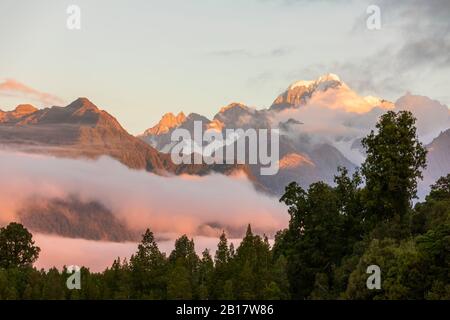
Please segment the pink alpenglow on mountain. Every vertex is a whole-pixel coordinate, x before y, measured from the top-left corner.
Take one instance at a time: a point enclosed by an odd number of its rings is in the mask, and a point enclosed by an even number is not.
[[[153,134],[151,135],[157,135],[165,133],[167,133],[170,129],[178,127],[181,124],[186,120],[186,117],[183,112],[181,112],[176,116],[172,113],[166,113],[159,122],[158,124],[151,128],[146,130],[143,135]]]
[[[286,155],[281,159],[279,161],[279,168],[282,169],[291,169],[299,167],[303,165],[311,166],[315,166],[315,165],[308,156],[299,154],[297,153],[291,153]]]

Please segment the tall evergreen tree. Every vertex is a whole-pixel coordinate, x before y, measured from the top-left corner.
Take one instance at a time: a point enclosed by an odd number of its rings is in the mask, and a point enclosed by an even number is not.
[[[224,293],[226,282],[232,277],[231,258],[231,254],[228,245],[228,240],[224,231],[220,236],[219,242],[216,249],[214,260],[215,266],[212,283],[210,290],[211,297],[215,299],[219,299],[224,296],[225,292]],[[230,284],[228,284],[227,291],[233,286]],[[228,291],[227,295],[231,294]]]
[[[139,244],[137,253],[130,258],[130,267],[131,277],[134,289],[137,295],[151,299],[165,298],[165,290],[166,262],[165,254],[161,253],[157,245],[152,232],[148,229],[147,229],[140,244]]]
[[[194,291],[192,280],[192,276],[186,265],[181,258],[175,260],[169,271],[169,275],[167,285],[167,298],[173,300],[184,300],[191,299],[195,298],[193,293]]]
[[[186,277],[189,282],[189,287],[183,284],[183,286],[185,293],[192,292],[189,294],[194,295],[198,292],[199,278],[199,268],[200,260],[195,251],[195,247],[193,239],[189,240],[189,239],[185,234],[175,241],[175,248],[171,253],[169,257],[169,262],[170,274],[174,275],[175,269],[181,273],[178,277],[185,282]],[[192,297],[197,298],[196,295]]]
[[[222,266],[227,264],[230,258],[230,252],[228,246],[228,241],[225,232],[222,232],[215,255],[215,263],[216,267],[220,268]]]
[[[214,263],[208,249],[205,249],[202,254],[202,258],[199,265],[199,282],[198,295],[199,299],[205,300],[208,299],[211,288],[214,284],[212,281],[212,279],[214,272]]]
[[[405,218],[411,207],[411,200],[416,197],[417,187],[417,179],[422,178],[422,171],[426,166],[426,150],[418,138],[415,125],[415,119],[409,111],[401,111],[397,113],[390,111],[381,116],[376,126],[377,132],[372,131],[368,136],[363,139],[362,143],[366,150],[367,156],[361,171],[365,179],[365,204],[371,223],[375,224],[379,221],[392,222],[400,226],[387,235],[400,236],[405,228]]]

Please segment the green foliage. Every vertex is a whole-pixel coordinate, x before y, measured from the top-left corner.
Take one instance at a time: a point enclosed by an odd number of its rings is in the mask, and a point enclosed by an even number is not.
[[[411,200],[416,197],[417,187],[417,179],[422,177],[422,171],[426,166],[426,150],[418,139],[415,126],[415,119],[409,111],[394,112],[390,111],[382,116],[376,126],[377,133],[372,132],[361,141],[366,150],[367,157],[362,166],[361,171],[365,179],[364,198],[365,205],[371,225],[383,223],[385,228],[389,222],[393,220],[397,223],[404,224],[404,219],[409,211]],[[404,236],[401,228],[392,230],[391,236]]]
[[[215,263],[217,268],[220,268],[228,263],[230,259],[230,253],[226,236],[224,232],[222,232],[218,246],[218,248],[215,255]]]
[[[169,272],[169,278],[167,284],[167,298],[174,300],[184,300],[193,298],[193,291],[192,280],[188,269],[181,259],[175,261],[175,265],[172,266]]]
[[[139,244],[137,253],[131,257],[130,262],[129,271],[127,270],[126,265],[121,267],[124,269],[124,276],[128,273],[130,278],[133,289],[133,295],[130,297],[144,297],[147,299],[156,299],[164,297],[166,293],[165,280],[167,269],[167,264],[165,255],[161,253],[157,245],[152,232],[148,229],[147,229],[140,244]],[[121,269],[119,260],[113,268],[117,270]]]
[[[31,266],[37,259],[39,255],[40,250],[41,249],[34,245],[34,241],[32,239],[32,235],[21,224],[15,223],[10,223],[9,225],[0,229],[0,268],[25,267]]]
[[[347,170],[340,168],[340,176],[336,177],[336,187],[331,187],[322,182],[312,184],[306,192],[294,182],[286,188],[286,193],[280,200],[288,205],[291,221],[288,230],[278,235],[275,250],[276,254],[282,254],[288,257],[288,273],[294,296],[301,299],[309,297],[317,281],[315,273],[324,273],[329,274],[340,262],[343,256],[352,252],[354,244],[361,239],[363,224],[363,216],[359,210],[360,206],[360,192],[357,187],[360,183],[360,177],[356,174],[350,179]]]
[[[382,240],[374,239],[364,254],[360,259],[355,271],[350,275],[348,286],[345,295],[346,298],[355,299],[417,299],[423,298],[422,286],[424,281],[423,276],[423,270],[425,267],[420,258],[415,242],[412,240],[406,240],[399,242],[393,239],[386,239]],[[383,280],[381,290],[367,290],[366,285],[366,280],[368,276],[366,272],[367,267],[374,264],[378,265],[382,271]]]
[[[295,182],[289,184],[280,200],[286,204],[291,218],[289,228],[278,233],[273,250],[274,257],[284,255],[287,259],[286,267],[292,297],[302,299],[407,299],[442,298],[448,296],[450,263],[449,259],[450,175],[442,178],[433,186],[425,203],[417,204],[413,210],[411,203],[416,194],[417,180],[422,177],[421,170],[425,168],[426,152],[416,135],[415,120],[409,112],[388,112],[380,118],[376,133],[372,132],[362,141],[368,156],[361,169],[361,175],[358,170],[350,177],[346,168],[340,168],[333,187],[320,182],[312,184],[306,192]],[[366,287],[367,267],[373,264],[379,265],[382,271],[382,290],[370,290]],[[365,185],[361,186],[364,179]]]
[[[199,284],[198,291],[197,295],[199,299],[204,300],[208,299],[210,290],[212,290],[208,287],[212,285],[212,280],[214,272],[214,263],[208,249],[205,249],[202,254],[202,258],[199,265]]]
[[[443,200],[444,201],[449,199],[450,197],[450,172],[447,176],[439,178],[434,185],[431,186],[431,190],[429,195],[427,199]]]

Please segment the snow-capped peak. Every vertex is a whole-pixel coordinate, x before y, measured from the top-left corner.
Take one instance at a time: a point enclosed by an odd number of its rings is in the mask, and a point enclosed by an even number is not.
[[[275,110],[281,110],[306,104],[313,95],[319,92],[325,92],[331,89],[340,89],[349,90],[348,86],[340,80],[338,75],[331,73],[323,75],[314,80],[304,80],[298,81],[290,85],[286,91],[278,96],[273,103],[270,109]]]
[[[315,83],[315,81],[311,80],[300,80],[290,85],[289,90],[291,90],[297,87],[309,87]]]
[[[341,82],[341,80],[339,76],[333,73],[329,73],[324,75],[320,77],[319,77],[317,81],[319,82],[328,81],[337,81]]]
[[[321,84],[328,83],[335,83],[337,82],[342,84],[342,82],[339,76],[335,74],[331,73],[330,73],[323,75],[318,78],[314,80],[302,80],[295,82],[291,84],[288,90],[291,90],[297,87],[311,88],[321,86]]]

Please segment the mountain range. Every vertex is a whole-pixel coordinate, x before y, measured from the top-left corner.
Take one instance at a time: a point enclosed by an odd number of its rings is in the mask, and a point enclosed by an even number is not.
[[[193,121],[201,121],[205,130],[216,130],[222,132],[227,129],[265,129],[276,128],[280,130],[280,149],[279,172],[273,176],[263,176],[259,174],[260,165],[248,165],[255,178],[270,192],[280,196],[288,183],[295,180],[304,187],[321,180],[332,184],[337,166],[345,166],[351,171],[361,164],[365,155],[360,141],[375,125],[379,116],[388,110],[411,110],[416,116],[419,135],[424,138],[423,142],[430,148],[426,139],[435,138],[442,142],[429,155],[430,167],[425,173],[427,183],[449,171],[445,164],[433,165],[437,160],[448,156],[449,139],[445,133],[437,138],[438,134],[450,128],[450,114],[448,108],[426,97],[407,94],[394,103],[384,99],[371,96],[360,96],[354,91],[335,74],[326,74],[314,80],[294,82],[274,100],[270,107],[263,109],[252,108],[241,103],[232,103],[222,108],[211,120],[201,115],[192,113],[186,116],[182,112],[177,115],[167,112],[155,126],[146,130],[138,137],[162,153],[169,153],[174,146],[170,136],[176,128],[187,129],[193,137]]]
[[[175,165],[169,155],[158,151],[143,141],[128,133],[115,118],[105,111],[100,109],[86,98],[79,98],[65,107],[56,106],[39,110],[30,105],[18,105],[15,110],[7,112],[0,111],[0,144],[10,149],[18,149],[28,152],[44,153],[59,156],[73,158],[87,158],[94,159],[104,156],[109,156],[121,162],[129,168],[143,170],[163,175],[168,174],[207,174],[212,171],[225,172],[231,172],[236,169],[241,170],[240,166],[213,166],[207,167],[203,165]]]
[[[86,98],[78,98],[67,106],[38,109],[31,105],[19,105],[12,111],[0,111],[0,145],[4,148],[34,153],[43,153],[60,157],[97,159],[102,156],[112,157],[132,169],[144,170],[160,175],[206,175],[214,172],[229,175],[239,171],[245,174],[259,192],[280,196],[287,184],[296,180],[303,188],[316,181],[324,181],[331,184],[339,166],[345,166],[352,172],[365,159],[360,140],[373,129],[379,116],[388,110],[411,110],[418,119],[417,123],[419,135],[428,149],[428,167],[424,174],[424,180],[419,186],[419,195],[425,195],[430,184],[440,177],[450,172],[450,113],[447,107],[426,97],[407,94],[394,102],[371,96],[360,96],[336,75],[328,74],[313,80],[295,82],[279,95],[268,108],[259,109],[240,103],[232,103],[220,109],[212,119],[193,113],[165,114],[158,123],[137,136],[130,135],[113,116],[99,108]],[[266,176],[260,174],[260,165],[206,165],[174,164],[169,154],[175,144],[171,140],[171,133],[178,128],[186,129],[193,135],[194,121],[201,121],[204,130],[215,130],[222,133],[227,129],[280,129],[280,153],[278,174]],[[135,239],[136,235],[119,222],[111,219],[112,215],[104,205],[95,201],[85,202],[74,196],[67,200],[49,199],[27,203],[20,215],[23,222],[33,229],[47,233],[56,233],[67,236],[120,241]],[[99,219],[96,224],[82,223],[95,218]]]

